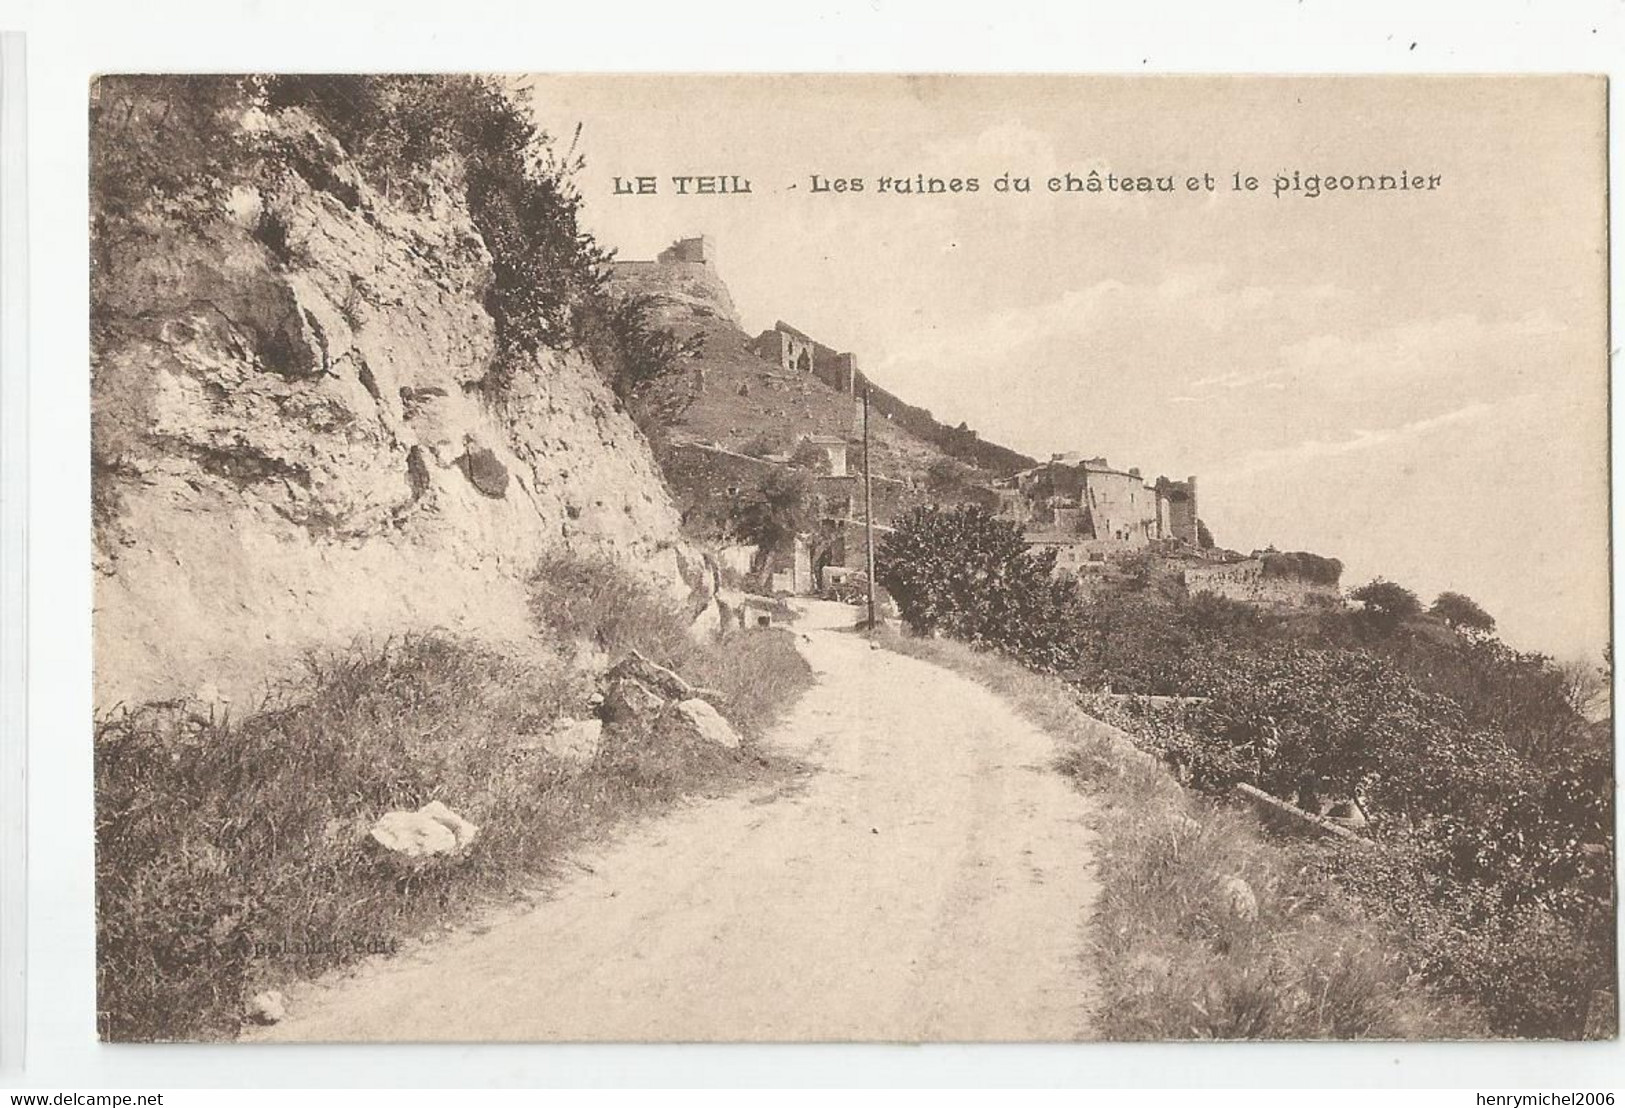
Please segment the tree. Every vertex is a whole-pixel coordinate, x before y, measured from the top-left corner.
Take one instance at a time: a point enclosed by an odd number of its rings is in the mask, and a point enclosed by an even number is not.
[[[928,506],[913,509],[896,521],[894,532],[883,537],[877,549],[877,582],[896,600],[904,620],[918,633],[942,632],[975,645],[999,649],[1040,670],[1071,672],[1078,658],[1078,600],[1073,583],[1053,576],[1054,552],[1030,553],[1019,528],[974,505],[945,510]]]
[[[741,541],[755,545],[765,551],[775,550],[809,528],[812,480],[805,472],[793,468],[775,467],[766,473],[758,485],[747,492],[733,515],[732,530]]]
[[[973,471],[966,465],[950,457],[939,457],[930,464],[926,473],[926,487],[929,492],[936,494],[956,492],[965,486],[969,481]]]
[[[1446,591],[1439,594],[1429,609],[1429,614],[1438,618],[1454,630],[1465,632],[1489,633],[1495,630],[1496,620],[1473,600],[1460,592]]]
[[[1420,601],[1414,592],[1398,584],[1379,577],[1368,583],[1355,589],[1349,594],[1351,599],[1361,604],[1365,614],[1374,623],[1386,629],[1391,629],[1400,623],[1421,613],[1422,609]]]

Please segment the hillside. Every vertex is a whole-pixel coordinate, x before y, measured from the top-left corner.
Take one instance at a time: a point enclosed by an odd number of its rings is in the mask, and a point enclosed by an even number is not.
[[[685,240],[666,253],[666,260],[617,262],[612,273],[617,287],[628,294],[650,298],[651,320],[683,340],[699,339],[699,353],[687,362],[687,375],[666,385],[682,410],[666,425],[673,442],[708,442],[733,450],[791,450],[803,436],[837,436],[856,443],[861,437],[861,405],[854,395],[835,389],[812,373],[787,371],[751,348],[754,337],[743,329],[728,289],[713,262],[677,260],[672,251],[699,240]],[[913,484],[924,484],[932,464],[950,456],[981,470],[983,478],[1003,475],[1033,463],[1032,459],[976,439],[973,433],[943,425],[877,386],[872,386],[871,424],[874,472]],[[869,383],[859,372],[856,392]]]

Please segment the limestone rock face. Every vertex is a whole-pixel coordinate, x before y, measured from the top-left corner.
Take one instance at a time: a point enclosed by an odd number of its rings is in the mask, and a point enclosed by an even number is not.
[[[681,732],[710,743],[729,749],[739,749],[742,739],[729,722],[707,701],[696,697],[672,704],[668,716],[673,726]]]
[[[150,234],[97,242],[92,402],[96,562],[96,701],[101,706],[173,698],[207,681],[242,711],[253,706],[269,678],[292,674],[308,650],[436,627],[498,643],[522,642],[534,634],[526,613],[524,581],[542,555],[559,547],[603,551],[688,604],[703,560],[680,545],[677,516],[644,440],[589,361],[575,352],[541,350],[499,396],[490,391],[496,324],[483,305],[493,261],[463,199],[462,167],[449,159],[425,169],[416,207],[388,199],[350,166],[336,143],[296,109],[255,120],[330,169],[320,188],[292,171],[246,170],[217,212],[202,208],[184,222],[153,223]]]
[[[414,811],[399,810],[388,813],[373,824],[368,835],[377,845],[390,852],[409,858],[433,857],[455,854],[471,845],[478,834],[478,828],[439,801],[433,801]]]

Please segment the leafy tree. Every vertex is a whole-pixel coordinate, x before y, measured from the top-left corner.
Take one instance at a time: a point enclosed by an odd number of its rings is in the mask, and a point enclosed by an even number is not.
[[[1392,629],[1400,623],[1422,613],[1421,603],[1415,593],[1398,584],[1379,577],[1370,582],[1355,589],[1349,594],[1351,599],[1361,604],[1365,614],[1371,622],[1385,629]]]
[[[1019,528],[974,505],[945,510],[927,505],[907,512],[880,542],[876,554],[877,582],[895,599],[906,623],[920,633],[942,632],[975,645],[999,649],[1041,670],[1071,672],[1078,659],[1076,586],[1054,575],[1054,552],[1030,553]]]
[[[808,474],[798,469],[775,466],[766,473],[758,485],[744,493],[732,521],[732,531],[741,541],[755,545],[764,550],[777,550],[811,527],[812,480]]]
[[[1262,571],[1265,577],[1294,578],[1316,584],[1334,587],[1339,584],[1343,568],[1341,561],[1304,551],[1288,552],[1270,551],[1262,556]]]
[[[929,492],[940,494],[955,492],[967,484],[973,471],[963,463],[945,456],[936,459],[928,466],[926,474],[926,487]]]
[[[1443,621],[1446,625],[1456,630],[1466,632],[1489,633],[1495,630],[1496,620],[1472,599],[1460,592],[1446,591],[1438,595],[1429,609],[1429,613]]]

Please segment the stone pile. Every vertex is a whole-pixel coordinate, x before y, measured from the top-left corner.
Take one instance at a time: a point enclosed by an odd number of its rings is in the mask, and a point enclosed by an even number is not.
[[[722,695],[716,691],[693,685],[673,671],[650,660],[634,649],[605,673],[601,681],[602,697],[599,712],[604,723],[612,728],[640,727],[655,735],[668,736],[679,735],[708,742],[729,749],[738,749],[741,743],[740,736],[712,703],[723,700]]]

